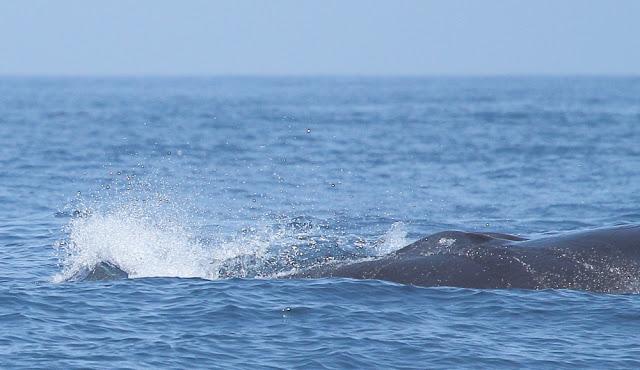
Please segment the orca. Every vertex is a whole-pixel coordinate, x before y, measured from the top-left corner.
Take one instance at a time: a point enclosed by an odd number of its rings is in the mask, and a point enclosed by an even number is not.
[[[569,289],[610,293],[640,293],[640,225],[627,225],[528,239],[508,234],[452,231],[446,231],[427,236],[401,249],[383,256],[361,260],[326,263],[291,273],[281,277],[290,279],[329,278],[373,279],[418,286],[431,287],[442,286],[485,289]],[[76,276],[71,280],[88,280],[126,278],[128,274],[110,262],[103,262]]]

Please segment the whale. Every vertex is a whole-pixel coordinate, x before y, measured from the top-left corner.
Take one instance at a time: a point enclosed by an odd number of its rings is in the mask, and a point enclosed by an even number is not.
[[[324,263],[287,274],[279,278],[298,279],[342,278],[385,281],[424,287],[453,287],[483,289],[568,289],[608,293],[640,293],[640,225],[625,225],[540,237],[531,239],[509,234],[485,232],[443,231],[422,238],[398,250],[379,257]],[[77,276],[75,280],[101,280],[122,278],[129,276],[114,263],[102,262]]]
[[[334,277],[358,279],[373,279],[426,287],[441,286],[487,289],[497,289],[514,288],[539,290],[544,289],[569,289],[611,293],[632,293],[640,291],[640,226],[634,225],[577,232],[531,239],[506,234],[451,231],[440,232],[423,238],[399,250],[381,257],[355,262],[322,265],[292,274],[290,278],[319,278]]]

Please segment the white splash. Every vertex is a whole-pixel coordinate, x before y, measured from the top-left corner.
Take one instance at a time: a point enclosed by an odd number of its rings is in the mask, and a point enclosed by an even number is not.
[[[190,217],[163,197],[161,202],[129,201],[102,211],[83,210],[65,226],[66,238],[56,245],[62,271],[53,277],[54,282],[67,281],[105,261],[119,267],[131,278],[154,277],[173,277],[213,279],[235,277],[268,277],[282,269],[289,269],[298,265],[301,243],[308,243],[313,251],[316,242],[310,237],[320,231],[319,227],[301,230],[267,222],[259,222],[253,227],[244,228],[238,234],[208,236],[205,240],[196,236],[189,226]]]
[[[390,228],[382,237],[379,243],[374,244],[372,247],[373,251],[376,256],[381,256],[390,253],[399,249],[407,245],[408,244],[407,237],[407,232],[405,224],[402,222],[395,222]]]
[[[340,248],[352,244],[335,233],[309,221],[300,224],[296,219],[264,220],[242,230],[238,234],[207,236],[205,240],[193,233],[191,214],[181,208],[181,204],[163,196],[133,199],[129,198],[114,205],[89,208],[78,211],[65,228],[66,238],[56,246],[62,270],[52,278],[54,282],[68,281],[102,262],[107,262],[120,268],[131,278],[154,277],[175,277],[213,279],[235,277],[268,278],[284,271],[307,267],[321,260],[327,261],[348,255],[350,250]],[[384,255],[407,245],[407,233],[404,223],[397,222],[376,242],[364,246],[368,256]]]
[[[135,207],[123,207],[101,214],[94,213],[88,216],[72,219],[67,227],[68,239],[58,245],[61,255],[62,272],[55,276],[54,281],[65,281],[83,269],[90,268],[100,262],[111,262],[133,277],[145,277],[166,276],[211,278],[211,253],[182,225],[152,216]]]

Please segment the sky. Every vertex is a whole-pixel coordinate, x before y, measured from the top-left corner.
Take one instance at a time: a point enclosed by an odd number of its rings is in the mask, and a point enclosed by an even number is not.
[[[0,0],[0,75],[398,75],[640,75],[640,0],[500,0],[386,1],[366,0],[321,1],[289,0],[256,1],[238,0],[189,0],[185,1],[139,0],[86,1],[82,0],[40,0],[20,1]]]

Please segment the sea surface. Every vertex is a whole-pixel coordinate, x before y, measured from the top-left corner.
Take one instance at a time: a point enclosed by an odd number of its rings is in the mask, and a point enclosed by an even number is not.
[[[566,290],[481,290],[446,287],[423,288],[378,281],[339,279],[299,280],[277,279],[291,272],[321,263],[383,255],[429,234],[444,230],[493,231],[532,237],[607,226],[640,223],[640,78],[574,77],[408,78],[286,77],[172,78],[33,78],[0,77],[0,368],[248,368],[406,369],[439,368],[640,368],[640,294],[612,295]],[[102,261],[117,264],[131,277],[112,281],[75,281],[74,275]]]

